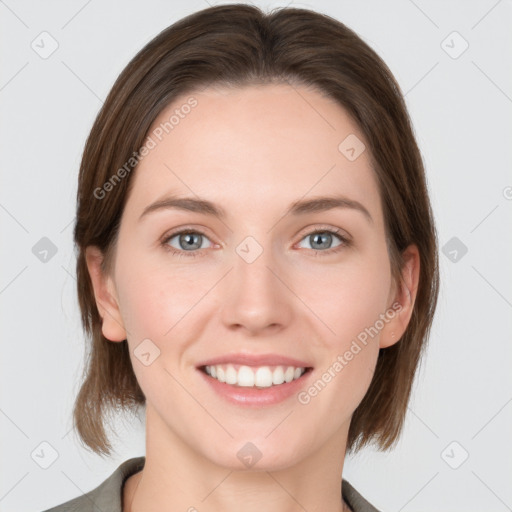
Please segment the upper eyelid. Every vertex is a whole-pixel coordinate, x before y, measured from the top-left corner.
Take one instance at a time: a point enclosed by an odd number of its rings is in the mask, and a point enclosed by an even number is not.
[[[339,239],[342,245],[344,244],[347,246],[352,244],[352,237],[340,229],[324,228],[316,228],[307,231],[304,235],[302,235],[297,243],[299,243],[307,237],[313,235],[311,234],[327,232],[332,234]],[[326,252],[328,251],[323,251]]]
[[[187,233],[199,234],[206,237],[214,244],[216,244],[207,233],[202,229],[189,227],[185,226],[186,227],[179,228],[175,231],[171,230],[165,233],[161,238],[161,242],[164,243],[168,242],[171,239],[177,236],[182,234]]]

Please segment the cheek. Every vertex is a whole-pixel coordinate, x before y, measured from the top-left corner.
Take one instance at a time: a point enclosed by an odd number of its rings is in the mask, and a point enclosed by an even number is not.
[[[379,329],[374,328],[385,310],[389,282],[384,273],[378,271],[370,272],[366,266],[366,272],[355,272],[326,282],[326,286],[311,301],[313,310],[321,311],[322,324],[327,325],[329,329],[321,329],[327,333],[321,340],[322,346],[318,345],[317,352],[323,355],[316,380],[298,397],[301,404],[311,404],[316,416],[326,416],[332,419],[331,428],[336,429],[340,422],[348,420],[367,392],[373,377],[379,352]]]
[[[379,351],[379,343],[380,332],[384,324],[380,320],[385,313],[391,284],[391,277],[385,253],[379,257],[353,259],[350,264],[337,268],[318,268],[303,278],[301,288],[302,298],[320,318],[322,329],[326,334],[317,347],[324,352],[318,380],[312,389],[306,391],[305,402],[321,391],[325,401],[319,401],[318,407],[329,406],[336,410],[341,417],[354,410],[362,399],[372,380]]]
[[[126,327],[132,365],[139,384],[150,401],[154,400],[159,390],[173,388],[175,382],[164,369],[174,374],[176,367],[182,360],[182,354],[187,350],[188,339],[194,339],[194,314],[200,310],[194,308],[208,290],[208,280],[203,280],[182,271],[169,272],[169,268],[156,265],[149,260],[145,261],[142,257],[129,259],[119,265],[118,286],[121,314]],[[149,364],[145,364],[142,356],[149,352]]]
[[[314,313],[324,327],[325,336],[323,342],[338,349],[343,349],[354,338],[375,324],[381,315],[385,313],[391,284],[391,276],[385,252],[382,257],[353,257],[346,264],[323,266],[310,266],[306,272],[305,268],[296,274],[297,281],[294,290],[301,299]]]
[[[145,255],[132,252],[132,257],[119,261],[116,272],[117,276],[121,313],[126,326],[133,340],[148,338],[152,339],[158,346],[172,335],[175,326],[183,319],[189,320],[189,315],[193,313],[194,307],[208,291],[211,286],[211,278],[201,271],[199,265],[193,268],[200,270],[192,272],[184,264],[181,268],[176,265],[170,266],[165,264],[165,258],[160,257],[158,261]]]

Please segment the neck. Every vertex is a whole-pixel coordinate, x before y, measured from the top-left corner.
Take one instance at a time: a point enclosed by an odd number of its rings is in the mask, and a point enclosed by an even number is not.
[[[148,403],[146,409],[146,461],[143,470],[129,478],[123,491],[123,512],[155,512],[163,510],[182,510],[190,512],[212,511],[237,512],[242,508],[247,512],[292,512],[308,510],[322,510],[336,512],[344,512],[350,510],[341,500],[341,480],[348,428],[337,432],[318,450],[286,467],[280,467],[276,464],[263,465],[264,457],[253,467],[244,470],[219,465],[206,458],[192,447],[184,443],[176,433],[170,431]]]

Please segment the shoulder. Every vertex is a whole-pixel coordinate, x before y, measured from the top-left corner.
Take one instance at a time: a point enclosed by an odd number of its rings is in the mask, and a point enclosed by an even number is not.
[[[345,500],[354,512],[378,512],[380,511],[370,503],[346,480],[342,480],[342,495]]]
[[[111,512],[122,512],[122,492],[124,483],[127,478],[133,474],[139,471],[144,467],[145,457],[137,457],[125,461],[104,481],[98,486],[92,490],[80,496],[45,511],[43,512],[96,512],[99,510],[103,510]]]

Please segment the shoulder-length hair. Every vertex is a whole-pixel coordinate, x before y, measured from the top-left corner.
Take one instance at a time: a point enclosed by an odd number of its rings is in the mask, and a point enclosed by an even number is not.
[[[106,416],[116,409],[134,409],[145,404],[145,397],[133,372],[127,342],[113,343],[102,336],[101,323],[85,258],[85,247],[95,245],[105,253],[104,268],[108,272],[112,249],[115,245],[121,217],[134,172],[126,173],[109,189],[107,198],[103,198],[105,185],[141,147],[153,122],[160,112],[178,96],[212,85],[242,86],[263,83],[285,83],[312,87],[338,102],[358,124],[367,144],[382,200],[387,242],[393,277],[399,283],[403,262],[400,255],[409,244],[416,244],[420,254],[420,276],[412,317],[400,342],[379,351],[375,373],[368,391],[352,416],[347,445],[348,451],[356,451],[371,441],[386,451],[396,442],[402,429],[416,369],[429,334],[438,296],[439,281],[437,240],[422,160],[400,88],[383,60],[353,31],[332,17],[305,9],[283,8],[266,13],[253,6],[234,4],[211,7],[187,16],[165,29],[140,50],[119,75],[96,119],[86,143],[79,173],[74,237],[77,253],[77,288],[83,326],[90,342],[81,385],[73,410],[74,425],[82,441],[96,453],[110,455],[112,447],[105,432]]]

